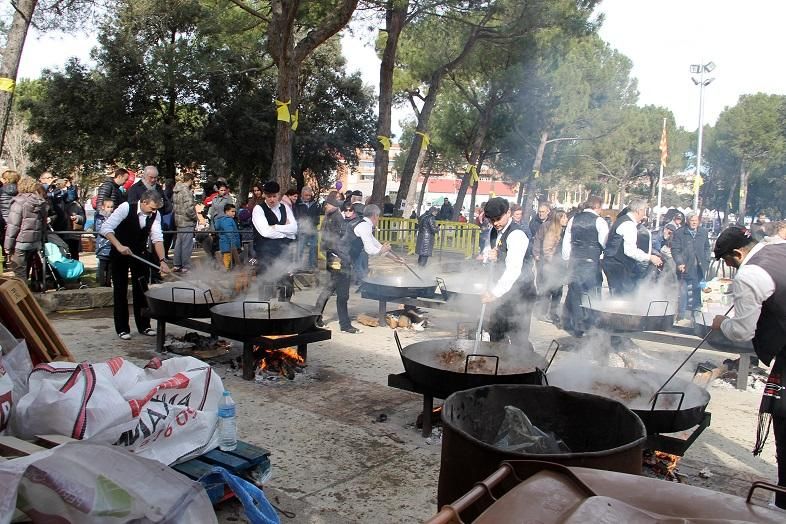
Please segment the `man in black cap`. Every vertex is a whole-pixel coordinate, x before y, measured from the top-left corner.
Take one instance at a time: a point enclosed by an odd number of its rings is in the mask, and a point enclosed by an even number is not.
[[[297,222],[295,218],[280,201],[280,185],[274,181],[268,181],[262,186],[263,198],[254,208],[252,212],[252,223],[254,227],[254,249],[256,254],[258,266],[258,273],[262,275],[260,289],[260,299],[268,299],[275,295],[277,289],[281,300],[287,300],[292,296],[294,287],[291,272],[294,268],[294,255],[292,251],[297,233]]]
[[[582,336],[587,327],[581,307],[582,294],[599,295],[602,278],[600,266],[600,258],[607,241],[610,226],[599,214],[602,207],[601,197],[590,196],[584,206],[584,210],[572,217],[567,224],[562,246],[562,258],[569,262],[569,280],[568,289],[561,318],[563,328],[575,336]]]
[[[775,440],[778,470],[778,485],[786,488],[786,386],[786,264],[786,243],[770,244],[756,243],[747,229],[733,226],[721,232],[716,242],[714,253],[716,259],[721,259],[729,266],[738,269],[731,287],[734,306],[734,318],[719,315],[714,318],[712,328],[720,331],[731,340],[740,341],[752,340],[754,350],[761,361],[768,365],[774,360],[771,373],[764,390],[760,410],[756,445],[753,451],[754,455],[760,455],[771,424]],[[786,493],[776,493],[775,505],[786,510]]]
[[[340,329],[348,331],[353,328],[348,312],[348,304],[350,284],[350,268],[343,264],[340,254],[343,252],[341,242],[346,230],[349,220],[345,220],[343,211],[344,203],[338,199],[338,191],[331,191],[325,201],[325,214],[321,230],[321,246],[325,249],[326,261],[326,268],[330,276],[330,280],[318,298],[315,307],[322,314],[331,295],[336,292],[336,306]],[[348,202],[346,216],[351,219],[355,217],[354,211],[351,202]],[[317,323],[321,328],[323,324],[321,316]]]
[[[491,223],[492,227],[489,244],[484,248],[484,254],[493,262],[500,262],[504,270],[496,271],[494,284],[482,297],[483,304],[497,302],[489,322],[488,329],[491,341],[499,341],[508,338],[519,348],[531,348],[529,337],[533,302],[536,296],[534,282],[534,267],[531,259],[525,260],[529,240],[522,226],[513,222],[508,201],[498,196],[488,201],[485,208],[485,215]]]

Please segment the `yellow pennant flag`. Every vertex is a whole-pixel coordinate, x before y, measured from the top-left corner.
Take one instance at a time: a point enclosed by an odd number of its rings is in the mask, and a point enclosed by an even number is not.
[[[704,184],[704,181],[702,177],[697,173],[694,178],[693,189],[694,192],[698,191],[700,187]]]
[[[470,185],[472,185],[479,182],[479,175],[477,169],[475,165],[470,165],[467,170],[470,174]]]
[[[536,169],[532,171],[533,177],[533,178],[538,179],[540,175],[540,171]]]
[[[390,150],[391,144],[391,138],[383,135],[378,135],[377,138],[378,140],[381,144],[384,151],[386,151]]]
[[[421,136],[422,137],[421,150],[426,150],[429,146],[430,142],[430,138],[428,133],[422,132],[416,132],[416,134]]]
[[[291,130],[296,131],[298,127],[299,123],[299,109],[296,109],[291,119]]]
[[[12,78],[0,77],[0,91],[13,92],[15,87],[15,82]]]
[[[291,118],[288,105],[289,106],[292,100],[284,102],[279,100],[275,100],[277,115],[277,120],[289,123],[291,122]]]
[[[659,148],[661,155],[660,159],[663,166],[667,166],[668,151],[667,132],[666,125],[666,121],[664,117],[662,136],[660,141]]]

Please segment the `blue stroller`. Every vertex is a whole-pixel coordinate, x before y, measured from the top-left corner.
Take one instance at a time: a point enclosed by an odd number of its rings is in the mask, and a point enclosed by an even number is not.
[[[34,289],[44,293],[48,288],[48,278],[54,283],[54,290],[60,290],[65,289],[68,283],[77,282],[79,290],[88,286],[80,280],[85,269],[82,262],[69,258],[68,245],[58,235],[51,233],[46,233],[44,244],[37,261],[33,264],[31,280]]]

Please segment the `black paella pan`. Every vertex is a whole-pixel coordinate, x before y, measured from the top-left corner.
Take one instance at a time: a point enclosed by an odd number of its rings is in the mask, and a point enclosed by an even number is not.
[[[320,313],[312,307],[299,305],[292,302],[243,301],[241,302],[230,302],[212,307],[210,313],[212,325],[218,330],[229,335],[255,336],[290,335],[302,333],[314,327]]]

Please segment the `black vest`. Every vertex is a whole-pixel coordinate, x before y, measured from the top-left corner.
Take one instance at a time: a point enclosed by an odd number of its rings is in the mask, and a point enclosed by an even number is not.
[[[635,267],[637,261],[625,255],[623,245],[623,237],[617,231],[618,227],[625,222],[634,221],[626,214],[618,218],[612,226],[610,235],[604,253],[604,258],[608,260],[612,258],[627,266]],[[636,224],[637,235],[636,244],[638,248],[646,253],[650,252],[651,242],[651,238],[648,230],[641,224]]]
[[[356,259],[364,249],[363,242],[361,238],[357,236],[354,230],[364,219],[363,217],[355,217],[355,218],[348,220],[345,225],[346,229],[342,237],[341,244],[346,247],[351,261]]]
[[[574,216],[571,228],[571,259],[590,259],[596,262],[599,261],[603,248],[598,241],[598,234],[597,223],[598,215],[588,211],[583,211]]]
[[[765,364],[769,365],[773,358],[779,355],[784,356],[783,351],[786,346],[786,268],[784,264],[786,257],[786,243],[769,245],[762,248],[750,258],[747,264],[761,267],[768,273],[775,283],[775,291],[768,299],[763,302],[754,337],[752,342],[757,355]]]
[[[268,264],[272,263],[272,259],[281,255],[285,248],[292,240],[287,238],[276,239],[264,238],[254,227],[254,247],[261,264]],[[287,224],[287,216],[286,207],[281,203],[279,207],[282,218],[278,219],[264,201],[257,204],[262,210],[269,226]]]
[[[129,204],[129,212],[127,216],[117,227],[114,232],[117,239],[120,243],[130,248],[134,254],[141,256],[146,250],[147,242],[151,229],[158,212],[154,212],[147,216],[144,227],[140,227],[138,215],[138,203]],[[111,252],[116,255],[118,254],[113,246]]]
[[[520,230],[526,235],[528,228],[522,225],[516,223],[511,220],[510,224],[500,237],[496,228],[492,228],[490,235],[490,246],[492,249],[496,248],[498,255],[498,268],[496,278],[500,277],[504,271],[504,262],[508,255],[508,250],[507,241],[508,237],[513,231]],[[534,271],[529,246],[532,242],[528,242],[528,248],[525,253],[521,273],[517,281],[518,285],[525,284],[531,284],[534,280]]]

